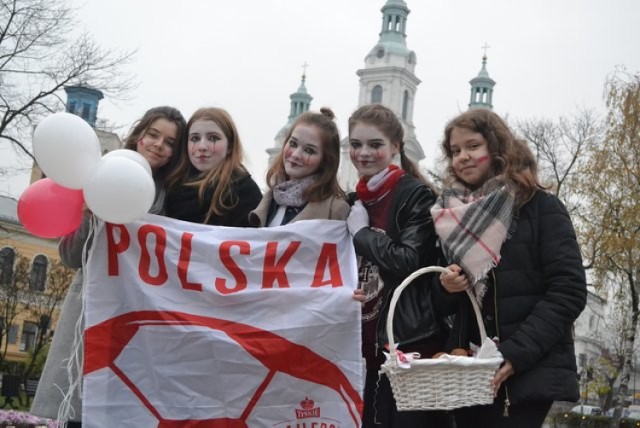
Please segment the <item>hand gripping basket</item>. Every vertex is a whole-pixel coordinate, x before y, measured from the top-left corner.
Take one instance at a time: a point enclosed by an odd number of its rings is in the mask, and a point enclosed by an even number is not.
[[[396,305],[401,293],[413,280],[422,275],[431,272],[447,273],[447,269],[440,267],[426,267],[418,270],[407,277],[393,293],[388,314],[386,327],[389,344],[390,356],[380,368],[389,378],[398,411],[421,410],[448,410],[468,406],[490,404],[494,401],[492,382],[495,373],[504,359],[500,356],[489,358],[466,357],[449,355],[435,359],[416,359],[400,367],[393,337],[393,319]],[[471,292],[467,291],[475,313],[483,344],[485,343],[486,333],[479,309],[475,298]]]

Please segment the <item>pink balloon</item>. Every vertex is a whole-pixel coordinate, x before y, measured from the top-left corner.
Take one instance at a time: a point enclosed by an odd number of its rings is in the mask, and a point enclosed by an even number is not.
[[[82,190],[69,189],[56,183],[49,178],[44,178],[33,183],[22,193],[19,199],[17,208],[19,220],[26,229],[34,235],[45,238],[61,237],[75,230],[80,226],[83,214],[82,209],[84,202]]]

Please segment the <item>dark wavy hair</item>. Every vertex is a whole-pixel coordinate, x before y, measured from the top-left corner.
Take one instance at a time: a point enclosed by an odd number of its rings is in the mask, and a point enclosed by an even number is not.
[[[154,175],[155,177],[164,178],[173,170],[179,162],[181,155],[180,148],[186,139],[186,122],[180,111],[175,108],[168,106],[159,106],[147,110],[141,119],[134,123],[128,134],[124,140],[124,148],[137,151],[137,144],[140,139],[144,137],[146,133],[154,122],[159,119],[163,119],[176,124],[177,130],[177,134],[173,152],[168,163],[161,167]]]
[[[445,181],[449,183],[457,180],[452,163],[453,156],[450,146],[451,134],[454,128],[460,128],[481,134],[488,144],[488,149],[491,159],[491,166],[492,176],[503,175],[507,181],[513,185],[516,193],[517,206],[521,206],[529,200],[538,189],[547,189],[539,180],[536,160],[525,140],[516,137],[503,119],[491,111],[483,109],[474,109],[461,114],[449,122],[445,127],[444,136],[441,146],[447,165]]]
[[[318,202],[333,196],[345,197],[344,191],[340,187],[337,176],[340,159],[340,140],[339,131],[334,121],[335,117],[333,111],[326,107],[322,107],[320,113],[312,112],[304,112],[294,122],[284,138],[282,150],[269,169],[266,178],[268,186],[272,189],[277,184],[288,179],[284,166],[284,152],[287,144],[297,126],[304,124],[314,126],[319,132],[322,148],[322,160],[316,173],[320,177],[304,191],[303,198],[309,202]]]

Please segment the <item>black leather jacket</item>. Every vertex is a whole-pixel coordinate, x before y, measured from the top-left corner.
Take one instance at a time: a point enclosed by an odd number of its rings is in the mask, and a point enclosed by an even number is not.
[[[436,246],[436,236],[430,212],[436,198],[431,189],[412,176],[406,174],[398,182],[394,191],[386,233],[377,232],[369,228],[360,229],[353,237],[356,254],[378,265],[384,284],[384,303],[377,326],[377,345],[380,350],[388,343],[386,332],[386,319],[392,293],[408,275],[420,268],[438,263],[440,253]],[[404,290],[395,309],[394,326],[395,341],[401,346],[429,338],[442,332],[442,325],[439,321],[431,298],[432,282],[429,274],[416,279],[413,284]]]

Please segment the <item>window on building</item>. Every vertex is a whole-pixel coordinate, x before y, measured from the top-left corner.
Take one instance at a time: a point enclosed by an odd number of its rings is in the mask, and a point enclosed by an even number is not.
[[[23,329],[21,339],[19,350],[23,352],[30,352],[34,348],[36,339],[37,333],[38,328],[36,323],[25,321],[23,325]]]
[[[15,252],[13,248],[7,247],[3,247],[0,251],[0,285],[5,285],[10,283],[12,279],[15,259]]]
[[[87,103],[83,103],[82,106],[81,117],[86,120],[88,121],[91,115],[91,104]]]
[[[46,275],[47,271],[48,261],[47,257],[41,254],[39,254],[34,258],[31,269],[30,277],[30,281],[29,285],[31,290],[38,291],[45,291]]]
[[[18,340],[18,332],[19,328],[18,324],[12,324],[9,330],[7,340],[9,344],[17,344]]]
[[[407,120],[408,113],[409,107],[409,94],[407,90],[405,90],[403,96],[402,114],[402,118],[403,120]]]
[[[75,114],[76,112],[76,101],[74,100],[70,100],[67,104],[67,112]]]
[[[586,366],[587,362],[587,355],[584,353],[580,353],[578,357],[578,363],[579,367],[583,368]]]
[[[383,90],[381,85],[377,85],[373,87],[371,97],[371,103],[381,103],[382,101],[382,94]]]

